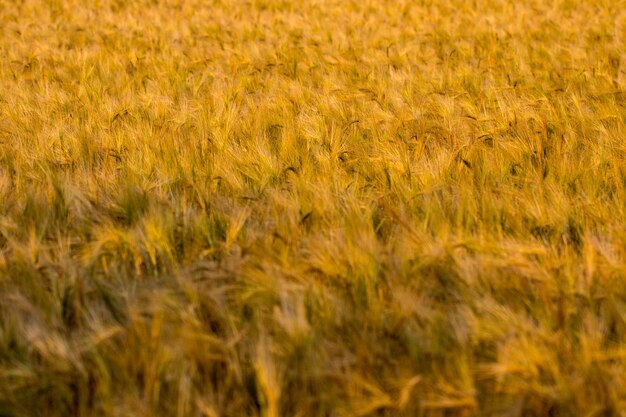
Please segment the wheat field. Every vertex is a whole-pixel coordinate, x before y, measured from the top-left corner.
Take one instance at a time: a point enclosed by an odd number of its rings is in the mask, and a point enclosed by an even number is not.
[[[256,416],[261,417],[460,416],[626,416],[626,3],[622,0],[128,0],[0,0],[0,417]]]

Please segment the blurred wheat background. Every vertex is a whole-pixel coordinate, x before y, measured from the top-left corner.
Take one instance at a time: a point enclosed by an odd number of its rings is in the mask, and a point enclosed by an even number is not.
[[[397,0],[151,0],[0,0],[0,416],[256,416],[260,417],[437,416],[626,416],[626,3],[622,0]]]

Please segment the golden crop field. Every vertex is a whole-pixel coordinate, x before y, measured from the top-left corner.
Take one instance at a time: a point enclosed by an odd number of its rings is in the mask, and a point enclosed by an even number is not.
[[[517,416],[626,416],[626,2],[617,0],[0,0],[0,416],[206,417]]]

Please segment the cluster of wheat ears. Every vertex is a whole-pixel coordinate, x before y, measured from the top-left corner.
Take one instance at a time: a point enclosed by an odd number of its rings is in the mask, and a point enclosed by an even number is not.
[[[626,6],[624,0],[0,0],[0,416],[348,417],[353,416],[625,416],[626,404]]]

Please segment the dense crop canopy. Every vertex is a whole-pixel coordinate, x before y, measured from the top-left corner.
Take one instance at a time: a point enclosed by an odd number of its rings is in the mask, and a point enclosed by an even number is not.
[[[626,8],[621,0],[419,0],[216,0],[0,0],[0,416],[327,416],[614,416],[626,407]]]

